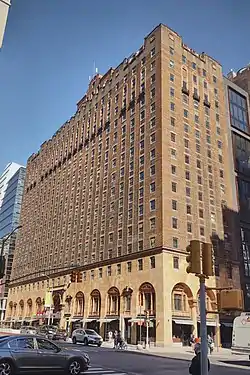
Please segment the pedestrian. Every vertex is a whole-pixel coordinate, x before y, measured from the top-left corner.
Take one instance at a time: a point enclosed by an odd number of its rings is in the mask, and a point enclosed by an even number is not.
[[[195,352],[195,357],[193,357],[191,364],[189,368],[189,373],[193,375],[202,375],[201,370],[201,344],[196,342],[194,350]],[[210,371],[210,363],[208,358],[208,371]]]
[[[117,346],[117,340],[118,334],[117,330],[115,330],[113,335],[114,341],[114,350]]]
[[[108,333],[109,342],[111,343],[113,338],[113,332],[110,330]]]

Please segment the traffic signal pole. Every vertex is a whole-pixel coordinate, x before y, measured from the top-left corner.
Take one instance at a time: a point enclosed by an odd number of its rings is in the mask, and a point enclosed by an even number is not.
[[[204,375],[208,375],[208,345],[207,336],[206,315],[206,293],[205,278],[202,274],[199,278],[200,280],[200,325],[201,347],[201,374]]]

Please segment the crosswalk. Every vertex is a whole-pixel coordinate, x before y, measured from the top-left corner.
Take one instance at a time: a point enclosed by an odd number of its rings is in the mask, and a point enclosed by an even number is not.
[[[88,375],[120,375],[128,375],[124,372],[121,372],[113,370],[105,369],[101,367],[90,367],[88,371],[83,374]]]

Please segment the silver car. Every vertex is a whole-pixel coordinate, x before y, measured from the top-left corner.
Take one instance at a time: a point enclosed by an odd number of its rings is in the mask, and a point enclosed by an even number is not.
[[[13,375],[17,373],[33,374],[38,372],[42,374],[49,374],[54,371],[59,371],[69,375],[78,375],[89,368],[89,356],[81,350],[73,349],[70,350],[61,348],[45,338],[37,335],[16,335],[12,336],[0,336],[0,374],[7,375]]]
[[[23,334],[27,335],[28,334],[33,335],[37,334],[37,329],[35,327],[31,326],[22,326],[20,330],[20,333]]]
[[[100,347],[102,345],[103,341],[102,337],[95,331],[91,329],[76,329],[72,334],[72,342],[75,344],[79,342],[83,343],[86,345],[92,344]]]

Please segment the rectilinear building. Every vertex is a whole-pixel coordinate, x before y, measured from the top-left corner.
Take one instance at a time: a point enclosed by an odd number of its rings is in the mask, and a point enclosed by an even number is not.
[[[53,137],[42,145],[38,153],[29,157],[21,216],[22,225],[15,254],[8,303],[8,321],[36,321],[43,311],[43,318],[48,319],[43,307],[43,299],[47,288],[53,291],[54,306],[53,320],[63,325],[85,325],[97,329],[105,336],[107,330],[120,328],[129,342],[139,342],[145,338],[144,316],[150,315],[150,340],[160,345],[187,339],[191,332],[199,334],[199,286],[197,277],[186,273],[186,247],[191,239],[209,242],[213,239],[224,241],[223,210],[236,210],[235,196],[231,186],[231,158],[228,154],[228,132],[222,70],[221,65],[205,53],[199,54],[185,45],[179,35],[164,25],[159,25],[146,37],[142,47],[119,65],[102,76],[98,74],[93,78],[84,97],[78,102],[76,114],[60,128]],[[223,257],[215,256],[216,276],[208,280],[208,285],[239,285],[238,248],[230,245]],[[84,279],[79,283],[69,283],[70,266],[79,265]],[[208,327],[211,332],[219,331],[216,316],[211,313],[208,317]],[[207,298],[208,310],[216,310],[216,294],[209,290]]]

